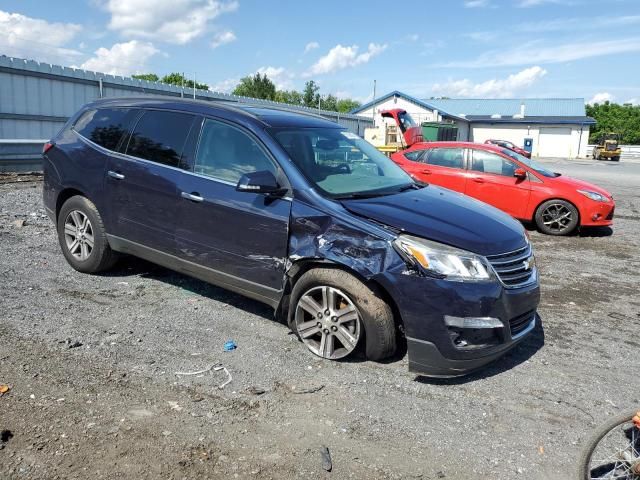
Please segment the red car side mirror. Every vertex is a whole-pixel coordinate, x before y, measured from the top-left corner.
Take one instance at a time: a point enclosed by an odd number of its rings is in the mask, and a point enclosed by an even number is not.
[[[519,179],[524,179],[527,177],[527,173],[525,169],[521,168],[517,168],[514,172],[514,177],[518,178]]]

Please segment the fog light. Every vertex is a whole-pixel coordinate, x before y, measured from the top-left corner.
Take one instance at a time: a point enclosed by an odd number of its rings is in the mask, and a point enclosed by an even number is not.
[[[492,317],[458,317],[445,315],[444,319],[445,323],[448,327],[463,328],[487,329],[494,328],[502,328],[503,324],[499,319]]]
[[[592,216],[592,220],[596,221],[600,219],[602,216],[601,214],[597,213]]]

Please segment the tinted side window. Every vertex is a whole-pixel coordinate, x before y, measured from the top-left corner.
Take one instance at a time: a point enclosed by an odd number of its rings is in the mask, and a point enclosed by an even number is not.
[[[516,168],[514,164],[508,160],[496,154],[481,150],[475,150],[474,148],[473,153],[472,170],[480,172],[488,173],[506,176],[513,176]]]
[[[414,150],[416,151],[409,152],[403,155],[409,160],[418,162],[421,161],[423,155],[425,151],[423,150]]]
[[[170,166],[186,168],[186,163],[182,159],[183,152],[188,134],[195,118],[193,115],[166,111],[145,111],[135,127],[128,145],[126,153],[133,156]]]
[[[110,150],[116,150],[120,141],[126,133],[134,116],[134,111],[130,109],[101,109],[91,110],[82,115],[75,124],[73,128],[81,135],[99,145]]]
[[[427,163],[433,165],[454,168],[463,168],[464,160],[464,150],[461,148],[437,148],[429,151]]]
[[[277,171],[274,165],[264,152],[253,139],[243,132],[227,124],[211,120],[206,120],[203,127],[201,137],[196,156],[194,172],[236,184],[243,174],[256,171],[270,171],[277,176]]]

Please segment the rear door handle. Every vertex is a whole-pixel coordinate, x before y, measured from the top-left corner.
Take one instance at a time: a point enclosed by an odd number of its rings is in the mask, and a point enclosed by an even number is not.
[[[195,202],[199,203],[203,201],[205,199],[196,192],[192,193],[182,192],[181,193],[182,198]]]
[[[124,179],[126,177],[122,174],[114,171],[108,171],[108,176],[115,179],[120,180]]]
[[[419,173],[426,174],[431,174],[431,171],[432,170],[424,168],[426,169],[418,169]]]
[[[472,180],[477,183],[483,183],[485,182],[483,178],[479,177],[472,177]]]

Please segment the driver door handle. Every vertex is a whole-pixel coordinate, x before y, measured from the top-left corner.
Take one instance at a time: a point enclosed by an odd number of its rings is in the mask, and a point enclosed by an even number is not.
[[[182,199],[183,198],[198,203],[203,202],[204,198],[197,193],[198,192],[189,193],[185,192],[181,192]]]
[[[481,177],[475,176],[470,178],[477,183],[485,183],[485,180]]]
[[[418,172],[424,174],[431,174],[431,170],[426,168],[422,168],[424,169],[419,169]]]
[[[114,171],[108,171],[108,176],[115,179],[120,180],[124,179],[126,177],[122,174]]]

